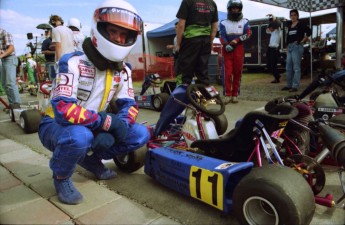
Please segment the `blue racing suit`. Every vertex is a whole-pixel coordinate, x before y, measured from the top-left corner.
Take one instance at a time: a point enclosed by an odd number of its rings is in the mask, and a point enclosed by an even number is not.
[[[98,112],[105,111],[110,101],[113,97],[119,110],[116,115],[125,122],[128,129],[126,137],[123,142],[117,142],[108,149],[95,152],[100,159],[111,159],[117,154],[127,153],[135,150],[147,143],[150,136],[147,127],[135,122],[138,114],[138,108],[134,98],[134,92],[132,84],[131,71],[128,65],[124,64],[122,71],[109,70],[101,71],[94,66],[84,53],[80,52],[74,52],[63,56],[59,61],[59,67],[57,75],[53,82],[52,90],[50,98],[50,103],[46,110],[46,114],[40,122],[38,134],[43,145],[53,153],[50,163],[54,178],[67,178],[72,175],[78,162],[83,159],[85,155],[89,150],[102,122]]]

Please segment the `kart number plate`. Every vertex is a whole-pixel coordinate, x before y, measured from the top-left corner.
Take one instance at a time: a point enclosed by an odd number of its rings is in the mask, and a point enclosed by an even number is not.
[[[192,166],[190,170],[189,180],[190,192],[191,196],[200,200],[208,204],[221,210],[223,210],[223,176],[221,173],[201,168],[194,166]]]

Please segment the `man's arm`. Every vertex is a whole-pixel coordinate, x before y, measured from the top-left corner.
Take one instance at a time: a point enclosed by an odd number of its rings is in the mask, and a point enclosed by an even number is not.
[[[55,60],[56,62],[60,59],[62,51],[62,49],[61,42],[55,42]]]
[[[176,49],[177,53],[179,51],[183,36],[183,33],[185,29],[185,25],[186,21],[185,19],[179,19],[179,21],[177,25],[176,35],[177,39]]]
[[[216,35],[218,28],[218,21],[211,24],[211,34],[210,38],[212,44],[213,42],[213,41]]]
[[[14,46],[13,45],[9,45],[5,52],[0,52],[0,59],[1,59],[8,56],[9,55],[14,52]]]

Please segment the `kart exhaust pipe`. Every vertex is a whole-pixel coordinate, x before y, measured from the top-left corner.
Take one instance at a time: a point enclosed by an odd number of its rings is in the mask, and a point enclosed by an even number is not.
[[[327,125],[320,125],[319,128],[320,135],[325,145],[330,151],[333,157],[336,161],[336,162],[345,167],[345,135],[339,131]]]

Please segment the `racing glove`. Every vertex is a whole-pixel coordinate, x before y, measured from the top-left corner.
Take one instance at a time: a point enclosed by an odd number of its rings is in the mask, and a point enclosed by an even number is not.
[[[239,38],[242,42],[250,38],[249,37],[247,34],[245,34],[239,37]]]
[[[231,52],[235,49],[229,44],[225,46],[226,53],[227,52]]]
[[[112,134],[115,139],[116,142],[120,142],[124,141],[127,135],[128,128],[127,127],[126,123],[119,118],[115,114],[109,113],[103,111],[98,113],[101,119],[100,128],[99,126],[98,131],[104,131],[109,133]]]

